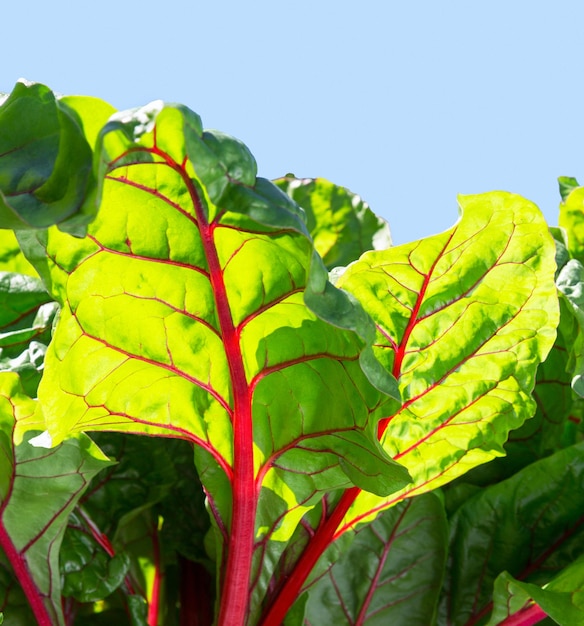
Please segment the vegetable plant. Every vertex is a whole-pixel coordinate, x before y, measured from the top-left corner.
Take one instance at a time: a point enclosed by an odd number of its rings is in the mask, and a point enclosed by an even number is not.
[[[19,82],[0,106],[0,447],[0,604],[5,624],[50,626],[145,625],[288,626],[406,624],[532,624],[545,620],[570,625],[584,621],[584,463],[582,433],[584,194],[575,179],[561,178],[560,228],[549,228],[535,204],[506,191],[459,197],[460,219],[446,232],[393,248],[387,224],[358,196],[323,179],[261,179],[249,148],[221,132],[203,129],[200,118],[186,106],[159,102],[119,113],[96,97],[58,97],[42,84]]]

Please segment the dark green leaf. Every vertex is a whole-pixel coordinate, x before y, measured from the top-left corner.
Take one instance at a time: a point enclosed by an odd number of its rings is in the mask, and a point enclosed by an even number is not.
[[[573,177],[563,176],[558,177],[559,189],[562,201],[565,201],[571,192],[580,186],[576,178]]]
[[[548,583],[584,553],[584,444],[578,444],[528,466],[511,478],[481,491],[458,509],[451,520],[450,551],[443,598],[441,604],[441,622],[461,626],[469,622],[481,624],[480,618],[486,619],[491,612],[494,580],[505,570],[519,580],[541,586]]]
[[[19,82],[0,109],[0,227],[15,229],[42,228],[55,224],[67,228],[67,221],[81,211],[94,185],[92,170],[93,152],[86,139],[77,115],[45,86]],[[85,220],[85,224],[94,216],[95,210]],[[82,227],[75,232],[83,233]]]
[[[51,328],[58,307],[48,294],[39,279],[23,274],[0,272],[0,371],[12,371],[19,374],[26,393],[34,397],[39,383],[44,363],[46,348],[50,340]]]
[[[35,414],[37,403],[23,394],[17,375],[12,373],[0,373],[0,489],[0,547],[9,562],[15,576],[24,589],[36,615],[38,611],[47,613],[56,624],[63,625],[58,561],[60,546],[68,517],[92,477],[110,463],[85,434],[69,438],[57,447],[49,450],[44,447],[45,438],[41,436],[34,437],[36,427],[42,425],[42,418]]]
[[[69,519],[67,530],[64,536],[60,552],[60,568],[63,581],[62,596],[67,597],[72,597],[79,602],[88,603],[102,600],[108,596],[122,584],[130,566],[129,557],[123,552],[110,557],[97,543],[82,517],[72,513]]]
[[[387,624],[409,626],[427,626],[433,623],[445,565],[448,533],[443,505],[435,494],[426,494],[403,502],[381,514],[375,521],[360,530],[349,547],[321,580],[310,588],[305,623],[317,626],[321,624],[379,626]]]

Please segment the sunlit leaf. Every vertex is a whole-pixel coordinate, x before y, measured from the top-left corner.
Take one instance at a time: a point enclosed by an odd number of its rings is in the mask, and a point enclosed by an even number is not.
[[[367,253],[340,278],[337,285],[354,293],[377,324],[376,355],[397,378],[404,402],[401,410],[381,421],[380,434],[383,448],[410,471],[414,482],[399,493],[384,500],[366,492],[359,496],[343,525],[349,527],[407,496],[426,492],[501,454],[509,432],[534,414],[536,406],[532,396],[538,364],[546,357],[554,342],[559,315],[554,276],[554,245],[540,211],[530,202],[512,194],[496,192],[459,198],[463,215],[456,226],[442,234],[384,251]]]
[[[289,175],[274,181],[277,186],[284,191],[306,211],[307,226],[314,241],[315,248],[321,256],[328,269],[346,265],[355,260],[365,251],[373,249],[383,249],[391,246],[391,236],[387,222],[374,214],[361,197],[346,189],[321,178],[311,179],[298,179]]]
[[[306,230],[301,209],[271,183],[257,178],[254,159],[242,143],[219,133],[202,132],[199,117],[185,107],[159,103],[113,116],[98,140],[100,175],[104,176],[102,207],[83,240],[53,229],[19,241],[63,309],[47,357],[39,394],[53,443],[72,432],[103,430],[183,438],[195,444],[199,475],[207,494],[217,533],[219,570],[225,578],[225,589],[242,597],[242,585],[249,585],[258,607],[269,579],[262,577],[248,581],[233,569],[242,549],[251,571],[258,572],[268,550],[279,553],[304,513],[329,489],[351,487],[354,483],[380,494],[394,491],[410,481],[406,471],[381,451],[376,438],[377,415],[398,405],[396,380],[375,360],[370,344],[375,334],[373,323],[354,299],[334,288]]]

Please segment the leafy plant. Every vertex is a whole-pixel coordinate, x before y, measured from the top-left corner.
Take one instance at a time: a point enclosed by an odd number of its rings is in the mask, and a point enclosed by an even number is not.
[[[575,219],[580,187],[563,179],[562,229],[549,229],[537,207],[519,196],[502,192],[460,197],[461,219],[447,232],[393,248],[387,226],[359,197],[322,179],[298,179],[289,175],[272,183],[257,176],[255,160],[244,144],[217,131],[204,131],[199,117],[186,107],[158,102],[123,113],[92,97],[56,97],[45,85],[18,83],[0,108],[0,226],[7,229],[1,241],[0,384],[0,608],[8,625],[218,625],[417,624],[532,624],[548,615],[562,625],[582,619],[584,569],[581,411],[583,271]]]

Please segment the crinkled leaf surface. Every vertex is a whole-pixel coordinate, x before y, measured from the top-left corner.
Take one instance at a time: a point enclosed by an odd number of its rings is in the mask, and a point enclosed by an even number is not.
[[[547,584],[584,553],[584,443],[560,451],[529,466],[507,480],[483,490],[460,507],[451,520],[450,552],[443,597],[440,608],[441,622],[455,625],[479,622],[479,618],[488,616],[492,609],[493,584],[499,574],[506,571],[519,580],[539,586]]]
[[[496,458],[489,462],[472,469],[454,482],[486,486],[509,477],[524,467],[562,448],[577,443],[577,429],[573,412],[574,406],[572,388],[572,353],[580,335],[580,331],[574,315],[565,299],[560,298],[561,319],[556,340],[552,349],[543,363],[538,367],[533,397],[536,403],[536,413],[519,428],[510,432],[508,441],[504,444],[505,456]]]
[[[316,248],[329,270],[335,267],[347,265],[358,258],[363,252],[373,249],[384,249],[391,246],[391,236],[387,222],[373,213],[366,202],[358,195],[323,178],[309,179],[298,179],[292,176],[287,176],[274,181],[277,186],[284,191],[305,210],[308,227]]]
[[[61,541],[69,515],[86,486],[96,473],[111,464],[87,436],[80,434],[66,440],[59,446],[50,450],[30,444],[33,432],[27,428],[38,420],[34,415],[37,403],[24,395],[16,374],[0,373],[0,439],[1,443],[0,468],[0,546],[32,605],[40,602],[55,624],[63,624],[58,560]]]
[[[407,500],[381,514],[374,522],[362,528],[349,547],[321,580],[310,588],[305,623],[317,626],[323,624],[372,626],[390,624],[429,626],[433,622],[445,567],[448,531],[443,506],[436,494],[425,494],[419,497]]]
[[[129,556],[123,552],[110,556],[96,541],[84,518],[74,512],[69,517],[68,526],[63,538],[60,551],[60,567],[63,583],[62,593],[63,597],[71,597],[82,603],[88,603],[103,600],[122,585],[130,566]]]
[[[384,499],[365,493],[360,494],[344,522],[345,529],[407,496],[428,491],[503,453],[502,446],[511,430],[518,427],[536,411],[532,396],[537,366],[546,357],[554,342],[559,315],[554,276],[554,245],[540,211],[531,203],[518,196],[502,192],[460,197],[462,217],[455,227],[439,235],[384,251],[369,252],[349,267],[336,284],[356,295],[377,325],[376,355],[398,380],[403,399],[403,408],[379,423],[382,446],[409,469],[414,482],[400,493]]]
[[[94,433],[93,438],[103,451],[118,463],[94,478],[81,502],[84,521],[89,518],[94,529],[112,539],[109,551],[119,561],[121,557],[128,557],[131,570],[128,584],[123,590],[126,595],[129,589],[134,593],[151,599],[156,575],[161,583],[157,596],[157,606],[148,605],[164,624],[175,624],[169,613],[177,601],[177,552],[212,565],[203,547],[205,534],[209,529],[209,517],[204,505],[203,493],[194,468],[192,447],[187,442],[174,439],[142,437],[117,433]],[[104,551],[95,541],[91,542],[86,534],[83,539],[101,565],[111,569],[111,559],[106,559]],[[83,569],[82,556],[87,562],[90,557],[89,551],[75,550],[70,555],[68,567],[76,572]],[[71,522],[64,540],[68,540],[71,529]],[[196,591],[190,590],[189,599]]]
[[[63,307],[49,352],[39,394],[53,440],[84,430],[111,430],[185,438],[198,446],[198,467],[220,539],[232,547],[219,558],[222,569],[241,540],[231,534],[232,516],[244,515],[232,527],[257,539],[256,569],[272,546],[287,541],[304,512],[317,500],[319,490],[350,487],[354,482],[378,493],[390,493],[410,481],[406,471],[382,453],[375,434],[376,414],[397,404],[378,387],[397,397],[395,381],[375,360],[365,344],[374,338],[374,325],[355,301],[327,283],[327,274],[311,243],[298,206],[269,182],[256,178],[255,160],[241,143],[219,133],[202,132],[200,118],[187,108],[159,103],[115,115],[104,129],[96,151],[104,181],[102,209],[83,240],[52,229],[37,236],[47,255],[37,268]],[[259,599],[268,580],[255,581]],[[232,496],[240,506],[232,511]]]
[[[192,469],[187,478],[192,478],[194,473],[192,448],[185,442],[147,437],[140,437],[115,433],[93,433],[92,438],[100,448],[115,464],[103,472],[93,480],[80,502],[84,511],[101,531],[111,537],[115,534],[118,524],[122,518],[134,510],[153,505],[165,498],[175,499],[177,495],[177,483],[183,478],[179,473],[183,468],[187,455]]]

